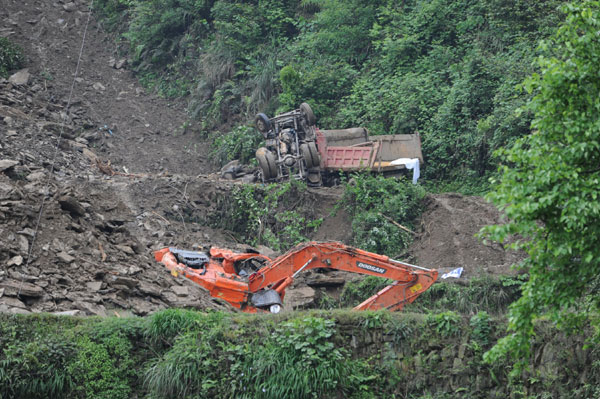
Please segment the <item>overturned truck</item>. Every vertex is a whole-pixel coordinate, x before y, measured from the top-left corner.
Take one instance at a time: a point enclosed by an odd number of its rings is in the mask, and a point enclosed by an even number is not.
[[[341,173],[360,171],[367,171],[389,175],[399,174],[406,169],[413,169],[413,183],[419,176],[419,168],[423,160],[419,133],[413,134],[383,135],[370,136],[368,130],[362,127],[333,130],[321,130],[317,128],[315,115],[308,104],[302,103],[298,109],[271,118],[260,112],[255,119],[257,129],[262,133],[265,139],[265,146],[255,151],[260,170],[262,182],[277,181],[293,178],[306,181],[310,186],[335,185]]]

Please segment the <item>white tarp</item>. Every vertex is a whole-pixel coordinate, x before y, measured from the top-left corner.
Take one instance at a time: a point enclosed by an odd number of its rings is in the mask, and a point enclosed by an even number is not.
[[[391,162],[391,165],[405,165],[406,168],[410,170],[412,169],[413,171],[413,177],[412,181],[415,185],[420,176],[420,166],[419,159],[417,158],[400,158]]]
[[[442,275],[441,278],[444,279],[452,277],[453,278],[460,278],[463,271],[463,267],[460,267]]]

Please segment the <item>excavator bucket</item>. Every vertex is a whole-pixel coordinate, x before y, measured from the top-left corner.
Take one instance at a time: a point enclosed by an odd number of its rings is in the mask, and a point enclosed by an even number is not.
[[[393,311],[400,311],[405,304],[412,303],[417,297],[428,289],[437,279],[438,274],[437,270],[427,270],[422,273],[415,275],[415,280],[408,284],[403,284],[397,281],[386,287],[354,308],[356,310],[370,310],[387,309]]]

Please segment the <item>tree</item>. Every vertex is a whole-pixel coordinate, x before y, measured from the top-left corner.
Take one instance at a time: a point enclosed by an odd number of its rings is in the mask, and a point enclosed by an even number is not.
[[[523,238],[513,246],[524,249],[530,255],[520,266],[530,275],[523,287],[522,296],[510,306],[508,332],[485,356],[486,360],[493,361],[507,355],[515,362],[515,371],[526,365],[530,352],[530,341],[535,334],[534,322],[542,318],[551,320],[557,327],[572,331],[589,323],[598,325],[600,250],[600,1],[586,0],[563,6],[567,18],[553,38],[540,44],[543,55],[537,60],[542,73],[533,75],[524,82],[523,88],[535,95],[526,107],[535,115],[531,127],[533,133],[520,139],[510,148],[499,152],[504,163],[500,168],[501,176],[496,189],[488,197],[506,213],[508,221],[505,225],[487,227],[483,232],[502,243],[508,236],[516,233]]]

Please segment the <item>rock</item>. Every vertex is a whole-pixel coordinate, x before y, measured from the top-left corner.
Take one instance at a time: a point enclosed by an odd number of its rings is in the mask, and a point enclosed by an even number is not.
[[[135,255],[135,253],[131,247],[124,245],[116,245],[115,247],[121,251],[129,255]]]
[[[4,288],[5,296],[15,296],[36,297],[40,297],[44,295],[44,290],[40,287],[36,285],[22,281],[12,280],[13,279],[0,282],[0,288]]]
[[[10,198],[11,194],[12,193],[14,189],[12,185],[5,183],[0,182],[0,200],[6,199]]]
[[[31,76],[27,69],[22,69],[9,77],[8,82],[16,86],[27,85]]]
[[[81,303],[77,303],[77,305],[80,309],[85,311],[91,314],[101,316],[107,316],[105,307],[102,305],[97,305],[86,302],[79,302]]]
[[[22,235],[18,235],[19,247],[20,250],[22,254],[27,254],[29,250],[29,242],[26,237]]]
[[[31,313],[27,310],[27,306],[23,302],[16,298],[5,297],[0,304],[0,312],[5,313],[22,314]]]
[[[138,288],[140,292],[144,293],[144,294],[156,297],[160,297],[161,295],[161,288],[157,285],[141,281]]]
[[[30,174],[26,177],[27,180],[33,182],[41,180],[45,177],[45,173],[42,171],[37,171],[39,172],[34,172]]]
[[[279,253],[268,247],[263,245],[259,245],[255,248],[259,253],[268,257],[272,259],[274,259],[279,256]]]
[[[315,299],[315,290],[307,286],[302,287],[293,288],[286,290],[284,308],[288,310],[294,309],[300,307],[304,307],[309,305],[313,303]]]
[[[120,69],[124,67],[127,62],[128,61],[124,58],[116,62],[115,66],[113,66],[117,69]]]
[[[58,259],[64,263],[68,263],[66,264],[72,263],[75,259],[76,258],[70,255],[67,252],[63,251],[62,251],[57,254]]]
[[[80,314],[82,312],[79,310],[68,310],[66,311],[55,312],[51,313],[54,315],[63,316],[76,316]]]
[[[109,277],[111,282],[111,285],[121,285],[126,286],[130,288],[134,288],[138,286],[139,282],[137,279],[125,277],[123,276],[114,276],[114,275]]]
[[[35,232],[32,228],[25,228],[17,232],[17,234],[32,237],[34,236]]]
[[[15,166],[19,164],[19,162],[17,161],[6,159],[2,160],[0,160],[0,172],[1,172],[14,167]]]
[[[77,217],[85,215],[85,210],[78,200],[73,197],[69,196],[63,196],[58,199],[61,209],[69,212],[72,216]]]
[[[68,12],[72,12],[77,10],[77,6],[74,2],[70,2],[68,3],[63,5],[63,9]]]
[[[143,269],[135,265],[133,265],[128,268],[127,273],[129,275],[133,275],[139,273],[143,271]]]
[[[116,62],[115,58],[113,57],[111,57],[108,62],[108,66],[112,68],[115,68]]]
[[[106,89],[104,85],[103,85],[99,82],[97,82],[92,85],[93,89],[97,90],[98,91],[104,91]]]
[[[250,184],[256,182],[256,176],[255,176],[252,174],[248,174],[243,176],[242,175],[241,181],[246,184]]]
[[[188,287],[182,286],[172,286],[171,289],[177,296],[188,296],[189,294]]]
[[[15,256],[8,261],[7,264],[8,267],[14,266],[18,266],[22,265],[23,261],[23,257],[21,256]]]
[[[133,306],[134,311],[137,315],[142,316],[144,316],[156,310],[156,305],[154,305],[150,303],[144,302],[136,302]]]
[[[95,292],[100,290],[102,287],[103,282],[101,281],[94,281],[92,282],[87,282],[86,285],[90,290]]]

